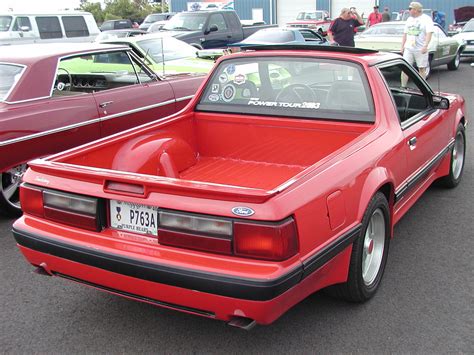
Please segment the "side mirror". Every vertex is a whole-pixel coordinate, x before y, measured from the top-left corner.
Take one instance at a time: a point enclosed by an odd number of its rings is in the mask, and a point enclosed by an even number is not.
[[[20,26],[20,31],[24,32],[28,32],[30,31],[30,27],[28,26]]]
[[[449,101],[447,98],[440,96],[436,96],[436,95],[432,97],[433,101],[433,107],[436,109],[440,109],[445,110],[449,109],[450,105]]]
[[[217,25],[213,24],[214,25],[211,25],[208,29],[205,34],[209,34],[207,33],[218,31],[218,29]]]

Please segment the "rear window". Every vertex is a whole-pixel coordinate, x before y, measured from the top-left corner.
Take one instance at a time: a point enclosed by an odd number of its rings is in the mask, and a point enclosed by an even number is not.
[[[19,80],[23,71],[24,67],[19,65],[11,64],[0,63],[0,101],[4,101],[7,99],[8,95],[14,87]]]
[[[82,16],[69,16],[65,17],[62,17],[62,19],[66,34],[66,37],[84,37],[89,36],[89,32],[85,21]]]
[[[36,21],[40,35],[40,38],[43,39],[62,38],[62,32],[59,20],[57,17],[48,16],[50,17],[44,17],[36,17]]]
[[[375,118],[372,97],[365,75],[359,65],[349,62],[309,57],[248,57],[250,58],[231,59],[221,62],[214,72],[197,106],[197,111],[220,112],[282,116],[312,119],[328,119],[373,122]]]

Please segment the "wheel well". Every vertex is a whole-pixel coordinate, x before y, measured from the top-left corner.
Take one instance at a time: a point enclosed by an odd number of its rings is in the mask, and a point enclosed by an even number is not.
[[[460,124],[461,123],[464,125],[462,126],[466,126],[466,123],[464,115],[460,120]]]
[[[393,215],[394,197],[394,186],[390,183],[388,182],[386,183],[380,187],[378,191],[383,193],[388,201],[390,212],[391,217],[389,218],[393,221]],[[391,223],[392,224],[390,229],[391,237],[393,236],[393,222]]]

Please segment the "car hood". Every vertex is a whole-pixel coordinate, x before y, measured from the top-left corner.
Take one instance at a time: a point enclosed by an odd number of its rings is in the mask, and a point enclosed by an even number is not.
[[[161,31],[166,33],[169,35],[179,39],[179,38],[187,36],[199,35],[202,34],[200,31],[184,31],[166,30],[161,30]]]
[[[458,40],[474,40],[474,32],[460,32],[452,37]]]
[[[455,22],[460,22],[467,21],[472,18],[474,18],[474,6],[465,6],[455,9],[454,10],[454,14]]]
[[[154,63],[151,67],[157,74],[162,75],[166,75],[184,73],[208,73],[214,64],[213,60],[204,59],[200,58],[181,58],[183,59],[171,60],[166,61],[164,66],[160,63]]]

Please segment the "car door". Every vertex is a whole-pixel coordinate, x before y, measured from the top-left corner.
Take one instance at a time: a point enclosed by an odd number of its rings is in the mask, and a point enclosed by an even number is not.
[[[206,27],[205,25],[204,39],[201,43],[202,47],[206,49],[209,48],[218,48],[225,47],[230,43],[234,42],[232,30],[229,27],[222,13],[216,13],[210,15],[207,22]],[[212,26],[217,26],[217,31],[210,32]]]
[[[17,16],[11,30],[12,36],[12,44],[23,44],[34,43],[36,39],[36,35],[33,30],[31,22],[28,16]]]
[[[148,68],[126,49],[122,51],[114,51],[93,55],[88,61],[87,72],[82,72],[86,79],[92,75],[99,77],[98,81],[92,81],[93,87],[92,89],[101,121],[101,136],[105,136],[146,123],[170,115],[176,111],[175,97],[171,86],[166,80],[161,80]],[[78,74],[79,79],[81,74]]]
[[[398,112],[404,139],[401,149],[405,151],[407,163],[407,186],[414,186],[423,180],[446,150],[450,142],[450,128],[452,124],[447,110],[433,109],[433,93],[425,81],[406,62],[398,61],[392,64],[384,65],[380,70],[388,85]]]
[[[443,30],[439,26],[435,25],[434,30],[432,41],[435,41],[436,47],[434,59],[438,64],[442,64],[450,62],[456,54],[459,45],[456,39],[447,36]]]

